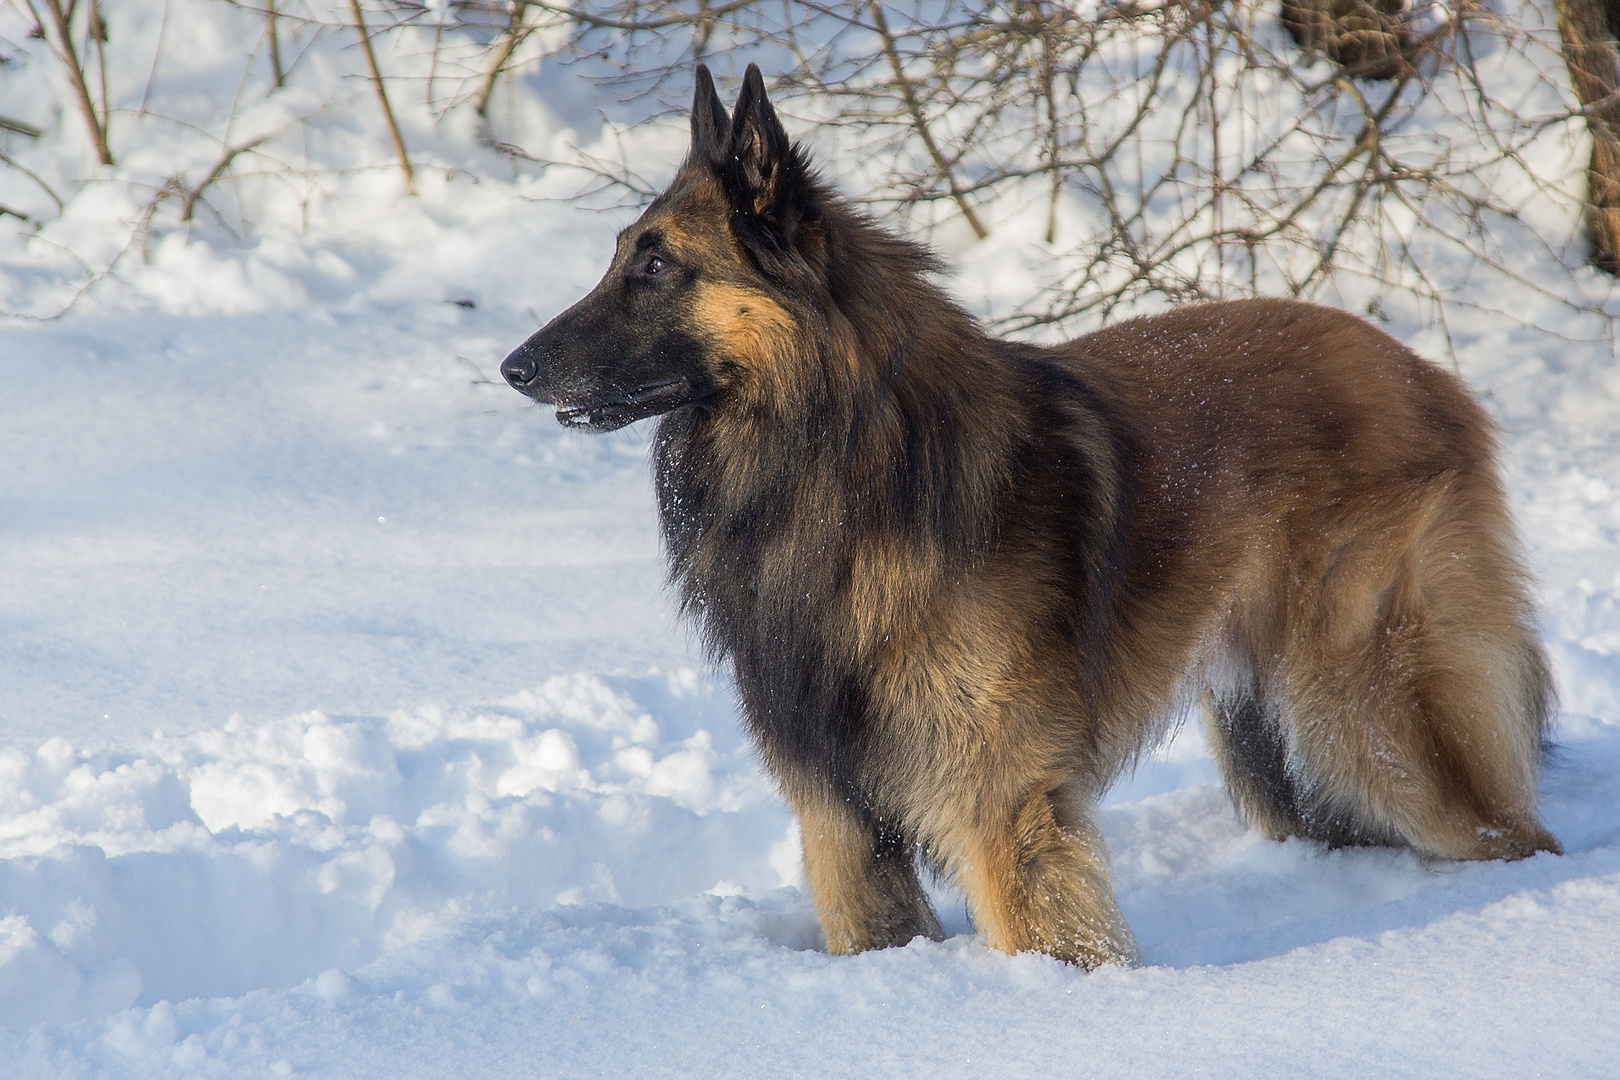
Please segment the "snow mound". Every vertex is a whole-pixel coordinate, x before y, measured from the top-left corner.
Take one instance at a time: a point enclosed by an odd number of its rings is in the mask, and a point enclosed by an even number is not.
[[[951,938],[849,958],[826,956],[807,896],[779,883],[796,875],[795,839],[746,753],[720,750],[719,724],[734,722],[723,690],[687,671],[638,677],[562,676],[496,705],[458,713],[430,707],[367,720],[309,714],[153,740],[127,755],[78,752],[61,739],[6,757],[0,890],[17,909],[0,920],[0,1022],[30,1032],[0,1033],[0,1053],[35,1076],[504,1075],[519,1062],[550,1075],[753,1076],[795,1061],[803,1075],[979,1076],[1047,1072],[1083,1053],[1111,1076],[1162,1075],[1153,1064],[1193,1058],[1220,1075],[1516,1075],[1532,1046],[1547,1075],[1599,1075],[1620,1045],[1612,1017],[1620,992],[1612,957],[1620,943],[1620,808],[1590,793],[1620,787],[1620,726],[1589,720],[1549,768],[1544,812],[1571,852],[1512,864],[1425,864],[1409,853],[1270,843],[1241,826],[1217,787],[1198,783],[1102,810],[1122,905],[1142,941],[1149,967],[1087,974],[1038,955],[1007,957],[980,945],[948,891],[938,892]],[[1191,740],[1146,770],[1185,767]]]
[[[294,985],[335,966],[354,969],[456,917],[601,900],[643,907],[705,892],[770,890],[795,874],[797,852],[782,856],[788,821],[737,740],[729,699],[691,670],[633,678],[561,676],[483,710],[461,713],[429,707],[376,720],[307,713],[256,726],[235,718],[222,727],[181,737],[156,737],[132,751],[81,752],[57,736],[34,751],[0,750],[0,891],[9,913],[0,919],[0,1024],[16,1026],[106,1015],[134,1004]]]

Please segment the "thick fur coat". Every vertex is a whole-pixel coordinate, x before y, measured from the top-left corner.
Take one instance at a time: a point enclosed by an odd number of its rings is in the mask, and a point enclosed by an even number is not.
[[[570,425],[605,430],[656,414],[655,479],[673,581],[715,655],[730,664],[758,750],[801,820],[806,873],[830,950],[847,953],[941,933],[916,875],[924,863],[959,882],[985,939],[1004,951],[1039,950],[1088,966],[1135,961],[1138,952],[1111,893],[1105,852],[1089,816],[1096,799],[1194,703],[1208,703],[1214,751],[1238,808],[1265,833],[1342,844],[1394,844],[1442,859],[1518,858],[1559,847],[1535,814],[1536,778],[1552,693],[1494,460],[1492,426],[1457,379],[1356,317],[1299,301],[1257,300],[1188,306],[1048,348],[992,338],[934,284],[935,258],[842,202],[789,141],[752,67],[729,117],[700,66],[690,154],[669,189],[623,234],[603,282],[506,358],[505,377]]]

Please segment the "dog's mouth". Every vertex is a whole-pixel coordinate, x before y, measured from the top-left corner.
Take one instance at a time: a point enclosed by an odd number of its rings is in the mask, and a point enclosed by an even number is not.
[[[637,420],[667,412],[685,403],[690,391],[688,380],[683,376],[643,386],[627,393],[615,395],[585,403],[558,403],[556,415],[558,422],[567,427],[588,429],[599,432],[609,432],[625,426]]]

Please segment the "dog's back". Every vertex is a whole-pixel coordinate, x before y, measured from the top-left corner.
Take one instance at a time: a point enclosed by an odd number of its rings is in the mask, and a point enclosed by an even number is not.
[[[1491,423],[1457,379],[1363,321],[1331,309],[1282,299],[1196,305],[1111,327],[1055,350],[1057,361],[1090,385],[1106,386],[1121,418],[1131,525],[1114,657],[1127,685],[1146,686],[1143,668],[1182,666],[1213,691],[1215,751],[1239,805],[1272,836],[1303,835],[1334,843],[1400,843],[1447,858],[1519,857],[1558,846],[1534,816],[1534,776],[1551,694],[1546,662],[1535,639],[1510,519],[1496,474]]]

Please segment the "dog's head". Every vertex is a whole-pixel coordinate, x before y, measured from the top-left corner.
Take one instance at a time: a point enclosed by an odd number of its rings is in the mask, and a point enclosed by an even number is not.
[[[750,382],[772,381],[766,368],[802,319],[790,295],[824,268],[825,247],[818,224],[823,197],[800,149],[791,143],[767,98],[759,68],[750,64],[734,111],[728,118],[707,68],[699,64],[691,120],[692,148],[670,188],[619,236],[611,265],[594,290],[515,349],[500,366],[510,385],[538,401],[556,404],[559,423],[608,432],[639,419],[690,406],[706,407]]]

